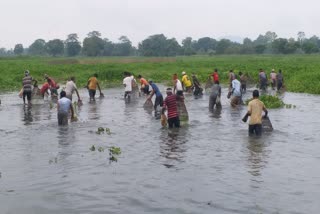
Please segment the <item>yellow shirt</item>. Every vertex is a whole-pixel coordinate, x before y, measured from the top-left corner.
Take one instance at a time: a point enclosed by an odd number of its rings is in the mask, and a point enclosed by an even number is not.
[[[262,113],[263,109],[267,109],[266,108],[263,102],[258,99],[253,99],[253,100],[249,102],[248,107],[248,112],[250,112],[250,118],[249,125],[260,124],[262,124]]]
[[[96,89],[98,82],[97,78],[95,77],[91,77],[89,80],[89,84],[88,88],[91,90],[96,90]]]
[[[181,83],[182,82],[185,87],[191,87],[192,86],[192,82],[191,81],[187,75],[183,75],[182,79]]]

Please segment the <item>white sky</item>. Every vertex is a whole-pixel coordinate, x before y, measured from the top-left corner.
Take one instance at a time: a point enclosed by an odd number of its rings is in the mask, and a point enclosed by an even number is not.
[[[42,38],[47,41],[53,39],[65,39],[69,33],[77,33],[81,41],[85,38],[88,32],[95,30],[99,31],[103,37],[115,41],[122,35],[127,35],[134,45],[151,35],[161,33],[170,38],[175,37],[180,43],[183,38],[190,36],[196,39],[206,36],[218,39],[225,36],[246,37],[253,39],[269,30],[277,33],[279,37],[296,37],[298,31],[304,31],[307,37],[314,35],[320,36],[320,29],[318,25],[320,21],[320,0],[306,0],[302,1],[290,0],[0,0],[0,47],[13,48],[15,44],[21,43],[27,48],[35,39]]]

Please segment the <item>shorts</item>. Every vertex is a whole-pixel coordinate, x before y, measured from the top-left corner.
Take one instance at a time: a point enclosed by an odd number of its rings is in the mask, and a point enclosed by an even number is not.
[[[23,98],[24,100],[26,96],[27,98],[27,100],[30,101],[31,100],[31,96],[32,92],[30,91],[23,91]]]
[[[148,95],[150,93],[149,89],[149,85],[145,85],[143,89],[143,93]]]
[[[235,107],[236,106],[240,104],[241,104],[241,100],[242,100],[240,96],[234,96],[233,98],[232,96],[231,102],[231,106]]]
[[[173,126],[177,128],[181,127],[180,126],[180,121],[179,117],[175,117],[173,118],[169,118],[168,121],[169,128],[173,128]]]
[[[59,112],[58,113],[58,125],[68,125],[68,113],[66,112],[61,112],[63,111]]]
[[[163,105],[163,96],[162,95],[160,96],[156,96],[155,102],[154,105],[154,109],[156,110],[158,105],[160,105],[161,108]]]
[[[96,90],[92,89],[89,89],[89,96],[90,98],[94,98],[96,94]]]
[[[253,136],[255,134],[257,136],[261,136],[262,132],[262,124],[255,124],[253,125],[249,125],[249,136]]]
[[[176,95],[183,96],[183,92],[184,91],[180,90],[176,92]]]

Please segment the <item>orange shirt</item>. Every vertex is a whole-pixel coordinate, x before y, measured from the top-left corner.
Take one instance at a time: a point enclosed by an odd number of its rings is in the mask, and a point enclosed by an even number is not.
[[[263,102],[258,99],[254,99],[248,103],[248,112],[250,112],[250,119],[249,124],[251,125],[258,124],[262,124],[262,111],[266,108]]]
[[[96,77],[92,77],[89,79],[89,83],[88,88],[91,90],[96,90],[96,89],[98,82],[97,78]]]
[[[140,78],[141,87],[143,85],[149,85],[149,84],[144,78]]]

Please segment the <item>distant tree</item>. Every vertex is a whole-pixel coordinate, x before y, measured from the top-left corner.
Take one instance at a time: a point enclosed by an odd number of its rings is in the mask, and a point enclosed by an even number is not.
[[[47,53],[52,56],[63,55],[64,51],[64,42],[62,40],[58,39],[53,39],[55,40],[50,40],[46,45]]]
[[[35,40],[29,47],[28,52],[30,55],[36,55],[41,56],[46,55],[46,44],[45,40],[41,39],[39,39]]]
[[[261,45],[256,45],[254,48],[256,53],[259,54],[263,54],[267,47],[265,46],[267,45],[259,44]]]
[[[222,40],[218,41],[216,48],[216,53],[219,54],[225,54],[228,47],[229,48],[232,44],[233,43],[229,40],[227,39],[220,39]]]
[[[307,40],[303,42],[302,46],[302,50],[306,53],[308,54],[315,53],[319,52],[319,48],[316,43],[313,42],[309,40]]]
[[[67,56],[75,56],[79,54],[81,50],[81,46],[79,40],[78,42],[78,37],[76,33],[72,34],[69,34],[65,42],[65,47]]]
[[[268,44],[269,42],[269,44],[273,42],[277,37],[277,34],[274,32],[268,31],[265,33],[265,37]]]
[[[7,54],[7,50],[4,48],[0,48],[0,56],[6,56]]]
[[[279,38],[275,40],[274,40],[272,44],[272,47],[274,51],[274,53],[289,54],[294,53],[297,49],[299,45],[292,38],[288,40],[284,38]]]
[[[182,54],[185,55],[189,56],[190,55],[196,54],[196,52],[194,48],[194,42],[195,42],[197,41],[193,41],[191,37],[187,37],[183,40],[182,41]]]
[[[305,38],[305,33],[301,31],[299,31],[297,35],[298,37],[298,42],[300,43],[300,47],[302,47],[303,42]]]
[[[109,39],[106,38],[103,40],[104,42],[103,55],[106,56],[111,56],[113,55],[114,45]]]
[[[97,31],[91,31],[93,32],[89,32],[87,37],[84,39],[83,44],[83,50],[82,48],[83,54],[84,54],[88,56],[98,56],[103,55],[104,49],[104,43],[103,39],[100,38],[101,34]]]
[[[166,56],[166,44],[167,38],[162,34],[158,34],[150,36],[149,37],[141,42],[138,46],[139,51],[140,55],[145,56]]]
[[[115,43],[114,46],[113,55],[118,56],[129,56],[131,54],[132,50],[132,44],[130,40],[125,36],[121,36],[119,39],[119,43]]]
[[[16,44],[14,48],[14,54],[17,55],[21,55],[23,53],[24,49],[22,44]]]
[[[216,50],[216,48],[217,44],[218,44],[216,40],[209,37],[205,37],[198,39],[196,46],[196,50],[198,51],[202,51],[206,53],[210,50]]]
[[[240,53],[243,54],[253,54],[255,52],[254,47],[254,45],[252,41],[250,40],[252,39],[246,38],[243,41],[243,43],[241,47],[240,48]]]
[[[174,56],[179,55],[179,54],[181,51],[181,47],[175,38],[171,38],[173,39],[168,39],[166,42],[166,56]]]

